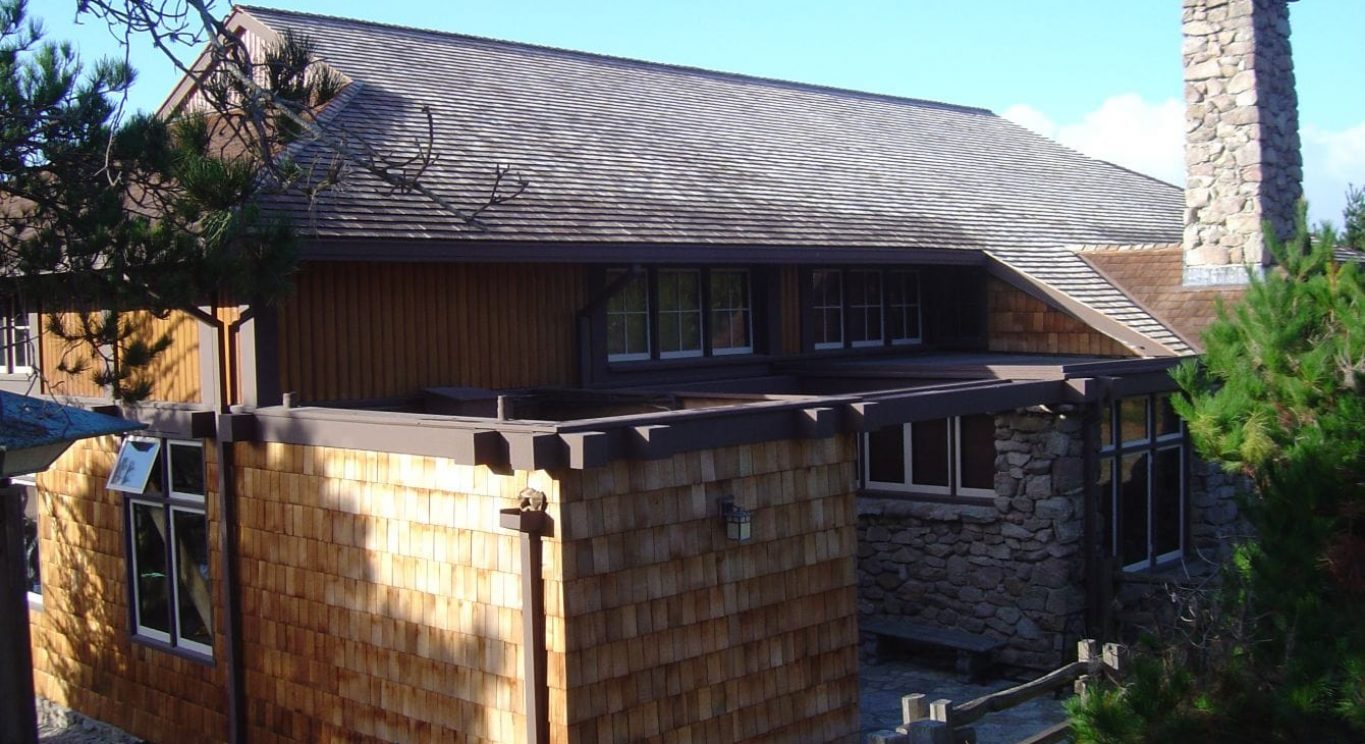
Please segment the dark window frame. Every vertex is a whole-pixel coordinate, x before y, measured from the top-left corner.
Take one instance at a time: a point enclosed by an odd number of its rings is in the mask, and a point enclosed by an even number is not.
[[[1159,405],[1171,393],[1154,393],[1117,399],[1103,406],[1097,466],[1098,477],[1097,492],[1103,529],[1103,553],[1116,560],[1125,572],[1153,571],[1182,559],[1188,553],[1190,496],[1189,482],[1190,454],[1186,426],[1168,406]],[[1124,487],[1140,483],[1145,492],[1141,511],[1145,527],[1144,548],[1141,559],[1126,560],[1123,553],[1131,538],[1125,514]],[[1159,509],[1164,499],[1172,499],[1176,502],[1178,538],[1174,549],[1160,551],[1158,542],[1170,535],[1159,535]],[[1173,496],[1159,491],[1159,459],[1176,452],[1177,491]],[[1140,422],[1132,415],[1125,416],[1126,407],[1143,400],[1143,409]],[[1126,460],[1132,462],[1131,479],[1124,480]],[[1163,421],[1175,421],[1174,431],[1162,425]],[[1135,436],[1135,423],[1141,423],[1141,436]]]

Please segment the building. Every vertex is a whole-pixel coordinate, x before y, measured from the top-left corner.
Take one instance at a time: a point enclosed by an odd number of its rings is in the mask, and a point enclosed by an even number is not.
[[[1260,191],[1298,148],[1257,106],[1285,93],[1287,46],[1239,36],[1235,23],[1279,25],[1285,3],[1186,0],[1186,33],[1228,49],[1186,46],[1192,120],[1263,117],[1234,129],[1249,151],[1193,146],[1189,192],[1078,154],[981,110],[260,8],[235,8],[227,24],[256,48],[288,30],[306,34],[347,84],[323,115],[375,147],[400,149],[425,132],[429,106],[440,157],[422,177],[440,199],[478,199],[502,163],[530,185],[469,223],[420,193],[397,193],[357,172],[346,189],[273,202],[308,233],[295,294],[279,308],[214,304],[147,325],[175,339],[150,404],[123,412],[150,425],[149,434],[75,448],[35,484],[42,605],[31,612],[39,693],[152,740],[846,740],[857,731],[858,617],[906,617],[1002,638],[1006,663],[1050,666],[1079,634],[1113,632],[1115,598],[1229,530],[1231,484],[1194,462],[1167,404],[1169,367],[1192,353],[1218,283],[1263,259],[1243,246],[1276,207]],[[55,370],[65,350],[29,319],[37,365],[52,390],[99,406],[101,390]],[[193,83],[184,83],[164,110],[194,105]]]

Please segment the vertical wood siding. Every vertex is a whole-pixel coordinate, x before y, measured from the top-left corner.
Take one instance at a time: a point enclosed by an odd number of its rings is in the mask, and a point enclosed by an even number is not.
[[[407,395],[430,386],[466,386],[500,388],[538,385],[573,385],[577,383],[575,314],[584,301],[581,269],[576,266],[512,264],[395,264],[333,263],[308,265],[298,274],[296,291],[280,310],[281,389],[298,393],[307,402]]]
[[[30,611],[36,693],[153,742],[220,742],[226,739],[225,667],[221,658],[215,666],[195,662],[130,641],[128,589],[124,540],[123,495],[103,488],[117,453],[117,437],[78,441],[46,472],[39,475],[39,542],[43,590],[43,609]],[[217,494],[211,490],[206,500],[215,636],[221,640],[224,620],[219,564]],[[211,444],[205,447],[206,483],[212,489],[217,480],[215,449]],[[222,645],[214,644],[221,657]]]
[[[153,382],[150,400],[166,402],[199,402],[201,398],[199,347],[200,339],[200,324],[190,315],[175,310],[162,320],[149,312],[126,313],[124,322],[132,324],[137,330],[136,337],[151,344],[163,335],[170,337],[170,346],[141,373]],[[48,331],[49,316],[44,314],[41,332],[41,362],[45,391],[59,395],[102,397],[108,393],[94,384],[88,371],[79,375],[68,375],[57,370],[63,359],[69,367],[82,360],[92,364],[88,350],[81,344],[71,345]],[[72,329],[77,327],[78,319],[76,313],[59,313],[62,322]]]
[[[1120,357],[1131,357],[1136,355],[1117,341],[1095,330],[1083,322],[1046,304],[999,279],[991,278],[987,286],[988,308],[988,347],[989,351],[1061,354],[1078,354]]]

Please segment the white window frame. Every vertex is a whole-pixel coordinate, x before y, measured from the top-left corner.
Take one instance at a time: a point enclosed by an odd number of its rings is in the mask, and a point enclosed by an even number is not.
[[[626,319],[626,331],[627,351],[616,353],[608,352],[608,362],[637,361],[650,359],[652,344],[650,314],[651,316],[649,278],[647,273],[642,271],[628,278],[623,287],[631,282],[640,281],[643,286],[643,308],[631,308],[621,311],[613,311],[610,300],[616,300],[615,296],[608,301],[606,310],[607,316],[607,327],[610,328],[610,321],[613,316],[621,316]],[[629,349],[629,317],[642,316],[644,321],[645,335],[645,351],[634,351]],[[630,270],[608,270],[607,277],[609,283],[615,281],[615,277]],[[609,337],[607,343],[609,349],[611,341]]]
[[[144,494],[150,475],[160,455],[162,447],[162,440],[148,437],[130,436],[124,439],[106,483],[106,488],[130,494]],[[149,449],[138,448],[138,444],[150,445]]]
[[[708,277],[710,302],[705,330],[713,341],[711,351],[713,356],[753,354],[753,318],[751,277],[748,269],[712,269]],[[718,313],[730,316],[736,313],[742,313],[745,320],[745,334],[748,344],[744,346],[733,346],[715,347],[714,336],[709,334],[715,326],[715,318]],[[714,277],[718,274],[739,274],[742,278],[741,285],[744,290],[742,301],[744,305],[736,306],[717,304]]]
[[[885,308],[883,272],[879,269],[852,269],[846,273],[850,279],[857,274],[865,281],[874,280],[877,294],[875,305],[866,299],[866,289],[868,285],[864,285],[864,302],[855,305],[850,296],[847,308],[850,324],[861,317],[864,340],[850,340],[850,348],[880,347],[886,345],[885,330]],[[870,309],[875,309],[878,319],[878,326],[875,330],[875,337],[867,321],[868,313]],[[852,285],[851,281],[845,284]]]
[[[158,439],[131,436],[124,439],[107,488],[125,493],[124,524],[132,606],[131,610],[132,634],[136,637],[155,641],[174,649],[209,658],[213,657],[213,647],[183,637],[180,631],[183,626],[180,614],[180,594],[175,516],[176,512],[197,515],[207,520],[205,505],[208,487],[206,451],[203,442],[191,440]],[[170,632],[149,627],[143,622],[138,573],[136,535],[134,529],[136,508],[140,505],[158,510],[163,514],[166,524],[163,539],[165,543]],[[171,449],[182,447],[199,450],[204,480],[204,493],[172,491],[174,481]],[[140,487],[128,478],[115,483],[112,477],[125,457],[136,457],[133,474],[141,473]],[[158,461],[161,466],[161,483],[150,483],[150,473]],[[150,451],[130,446],[130,442],[156,443]],[[153,497],[146,494],[149,485],[156,485],[157,495]],[[209,627],[210,635],[216,635],[214,629]]]
[[[886,310],[886,315],[897,313],[902,317],[902,326],[909,326],[904,321],[910,308],[914,308],[916,322],[913,336],[898,337],[892,336],[889,340],[892,345],[908,345],[921,343],[923,336],[923,322],[920,277],[920,272],[913,270],[891,270],[887,272],[888,280],[884,280],[884,293],[887,286],[898,280],[906,282],[906,287],[913,283],[915,302],[908,302],[894,303],[887,291]],[[904,286],[901,293],[904,295]]]
[[[33,326],[30,316],[19,304],[17,299],[12,297],[0,297],[0,339],[0,374],[26,374],[32,372],[34,355],[32,330]],[[21,348],[26,364],[16,364]]]
[[[872,432],[864,432],[860,439],[861,447],[860,455],[862,479],[865,487],[874,490],[941,496],[949,496],[975,498],[992,497],[996,495],[994,490],[962,486],[961,430],[960,417],[949,417],[945,435],[948,439],[948,459],[949,485],[917,483],[914,479],[913,454],[914,439],[913,422],[902,424],[903,449],[902,454],[904,481],[899,483],[873,480],[871,476],[871,458],[867,455],[870,449],[869,438]]]
[[[844,349],[845,332],[844,297],[843,275],[840,269],[814,269],[811,274],[811,290],[813,294],[821,286],[820,275],[829,275],[833,277],[837,293],[837,298],[834,304],[825,304],[825,292],[821,292],[821,297],[814,298],[811,307],[813,315],[818,320],[817,327],[819,336],[823,336],[826,328],[826,314],[832,311],[836,313],[839,321],[835,326],[838,330],[839,336],[837,340],[814,341],[814,350]]]
[[[662,326],[666,322],[676,324],[680,341],[682,336],[683,318],[688,315],[695,315],[697,325],[697,346],[693,349],[683,349],[664,351],[660,345],[659,358],[664,359],[691,358],[703,356],[706,326],[704,320],[702,281],[702,271],[695,269],[679,269],[670,268],[657,270],[657,283],[661,287],[665,277],[690,275],[694,278],[696,294],[696,306],[690,309],[668,309],[663,306],[662,296],[660,296],[656,316],[660,327],[659,342],[662,346],[663,334]]]

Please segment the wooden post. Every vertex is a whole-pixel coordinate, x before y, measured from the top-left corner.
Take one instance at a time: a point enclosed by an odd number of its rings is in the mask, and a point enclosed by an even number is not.
[[[927,719],[929,715],[929,706],[926,695],[918,693],[904,695],[902,701],[903,723],[907,725],[917,721]]]
[[[940,699],[930,703],[930,716],[931,720],[942,722],[951,727],[952,723],[953,705],[952,701],[945,699]]]
[[[9,478],[0,478],[0,744],[38,744],[32,657],[23,542],[23,504],[18,494],[9,492]]]
[[[1126,664],[1127,650],[1125,646],[1115,643],[1105,643],[1103,649],[1103,662],[1113,682],[1120,682],[1126,670]]]

